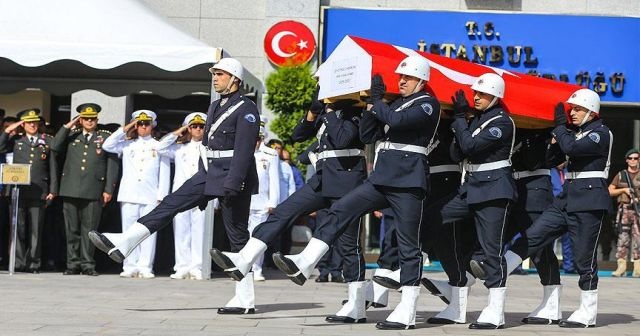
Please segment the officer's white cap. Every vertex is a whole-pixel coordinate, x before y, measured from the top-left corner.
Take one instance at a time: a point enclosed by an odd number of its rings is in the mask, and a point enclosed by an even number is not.
[[[182,124],[183,126],[187,125],[191,123],[202,124],[206,123],[207,115],[203,113],[199,112],[193,112],[186,116]]]
[[[136,119],[140,121],[151,121],[154,128],[157,124],[157,117],[156,113],[150,110],[137,110],[132,113],[132,119]]]

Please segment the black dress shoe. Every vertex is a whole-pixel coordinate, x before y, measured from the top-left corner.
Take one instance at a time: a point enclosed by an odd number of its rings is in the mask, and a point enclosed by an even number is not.
[[[391,289],[397,290],[401,287],[400,283],[394,280],[387,277],[377,276],[374,275],[372,279],[373,281],[382,286]]]
[[[299,269],[293,261],[287,258],[281,253],[277,252],[272,255],[272,258],[277,268],[284,272],[289,277],[291,281],[301,286],[307,281],[306,277],[301,273]]]
[[[469,329],[487,330],[502,329],[504,328],[504,325],[500,325],[498,326],[490,323],[476,322],[475,323],[471,323],[469,326]]]
[[[432,317],[427,320],[427,322],[430,324],[446,325],[449,324],[461,324],[455,321],[443,318],[433,317]]]
[[[255,314],[255,308],[250,308],[230,307],[223,307],[218,309],[217,313],[220,314],[245,315],[243,314]]]
[[[330,315],[325,318],[325,321],[335,323],[366,323],[366,318],[363,318],[356,320],[353,318],[346,316]]]
[[[560,320],[555,320],[537,317],[526,317],[522,319],[522,322],[526,324],[543,325],[547,325],[558,324]]]
[[[314,282],[320,283],[324,283],[329,282],[329,277],[327,276],[320,276],[314,280],[316,281]]]
[[[108,254],[110,250],[114,248],[115,247],[113,243],[102,234],[94,230],[93,230],[88,233],[88,236],[90,240],[97,248],[103,252]]]
[[[97,276],[100,274],[94,270],[84,270],[86,271],[82,271],[82,274],[90,276]]]
[[[342,275],[338,275],[334,276],[332,274],[331,278],[331,282],[338,283],[344,283],[344,279]]]
[[[430,280],[426,278],[422,278],[421,281],[422,285],[433,295],[439,297],[442,301],[448,305],[450,303],[449,301],[438,289]]]
[[[221,251],[215,248],[211,248],[209,253],[213,260],[228,276],[237,281],[241,281],[245,276],[239,271],[234,263]]]
[[[29,269],[29,272],[33,274],[39,274],[40,272],[40,270],[38,269]]]
[[[77,275],[81,274],[81,271],[77,269],[66,269],[63,273],[63,275]]]
[[[559,320],[559,327],[564,328],[582,328],[595,327],[595,325],[588,325],[578,322],[565,320],[561,320],[560,322]]]
[[[470,267],[471,271],[475,277],[481,280],[486,280],[487,274],[486,276],[486,272],[484,268],[484,263],[480,261],[474,260],[472,259],[470,262]]]
[[[376,324],[376,328],[378,329],[385,330],[398,330],[415,329],[415,325],[406,325],[401,323],[395,322],[385,321],[381,321]]]

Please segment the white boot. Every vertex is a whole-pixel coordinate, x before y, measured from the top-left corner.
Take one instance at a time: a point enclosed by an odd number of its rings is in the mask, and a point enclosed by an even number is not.
[[[571,328],[581,328],[594,327],[596,323],[597,311],[598,289],[586,291],[582,289],[581,294],[581,298],[580,307],[566,320],[560,321],[560,327]]]
[[[311,238],[311,239],[303,251],[298,254],[292,255],[284,255],[278,252],[278,253],[273,254],[273,260],[277,267],[282,271],[295,283],[302,286],[307,279],[309,278],[315,267],[324,254],[329,250],[329,246],[322,240],[315,238]]]
[[[466,323],[467,298],[468,298],[469,287],[451,287],[450,304],[441,312],[434,317],[429,319],[427,323],[436,324],[462,324]]]
[[[397,268],[397,270],[392,272],[387,270],[384,270],[389,272],[383,272],[379,275],[373,274],[372,280],[378,284],[386,288],[397,290],[401,288],[400,281],[400,274],[401,270]]]
[[[502,287],[498,288],[489,288],[488,305],[483,310],[475,323],[470,324],[469,329],[502,329],[505,323],[504,318],[504,308],[506,292],[506,287]]]
[[[238,253],[226,252],[222,252],[215,248],[210,250],[210,254],[214,262],[230,277],[237,281],[241,281],[247,273],[249,273],[253,264],[267,249],[267,245],[261,240],[252,237]]]
[[[365,299],[369,305],[375,308],[382,308],[388,306],[388,300],[389,292],[387,288],[382,286],[377,283],[373,281],[368,281],[365,287]],[[391,270],[379,268],[374,271],[373,276],[382,275],[387,274],[392,272]]]
[[[348,285],[348,300],[336,314],[328,316],[324,319],[328,322],[349,323],[366,323],[365,292],[366,281],[362,281],[360,282],[350,282]]]
[[[131,253],[134,248],[151,235],[151,234],[148,228],[142,224],[135,222],[124,233],[108,233],[102,234],[96,231],[90,231],[88,235],[92,243],[100,250],[108,254],[111,259],[117,262],[122,263],[125,258]]]
[[[540,305],[535,310],[522,320],[523,323],[528,324],[557,324],[562,317],[562,314],[560,306],[560,301],[562,290],[562,285],[549,285],[543,287],[544,290],[543,299]]]
[[[234,314],[238,315],[247,314],[255,314],[255,300],[253,278],[253,272],[248,272],[241,281],[236,282],[235,291],[235,296],[222,308],[218,308],[218,314]]]
[[[451,286],[447,280],[441,280],[429,279],[425,277],[420,280],[422,284],[431,294],[440,298],[444,302],[448,305],[451,301],[452,291],[453,286]],[[471,273],[467,272],[465,273],[467,281],[464,287],[470,288],[476,283],[476,279]]]
[[[400,303],[396,307],[393,312],[389,315],[385,321],[376,323],[376,328],[385,330],[392,329],[415,329],[416,308],[420,290],[420,286],[402,286],[402,294]]]

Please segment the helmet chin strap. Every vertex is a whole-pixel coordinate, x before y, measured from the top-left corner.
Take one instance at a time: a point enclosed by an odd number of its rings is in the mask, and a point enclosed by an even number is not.
[[[582,121],[581,122],[578,126],[580,127],[584,125],[588,120],[588,118],[592,112],[590,111],[588,111],[585,115]]]
[[[487,107],[482,111],[485,111],[489,109],[495,105],[497,104],[498,98],[499,97],[495,96],[494,97]]]
[[[421,90],[422,90],[424,82],[424,80],[420,79],[420,80],[414,88],[413,92],[410,94],[413,94]]]
[[[233,84],[233,83],[236,78],[235,76],[231,76],[231,77],[226,87],[221,94],[223,95],[226,94],[230,93],[230,89]]]

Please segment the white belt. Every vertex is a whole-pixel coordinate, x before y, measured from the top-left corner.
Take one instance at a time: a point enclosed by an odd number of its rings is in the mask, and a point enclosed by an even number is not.
[[[536,169],[538,170],[530,171],[523,171],[513,172],[513,178],[516,179],[516,180],[534,176],[550,176],[550,170],[548,169]]]
[[[566,173],[565,178],[566,179],[575,179],[594,178],[601,178],[605,179],[608,178],[607,173],[602,171],[585,171],[581,172],[570,172]]]
[[[460,172],[461,170],[460,165],[455,165],[451,164],[453,165],[446,165],[430,166],[429,171],[430,169],[430,174],[434,174],[448,172]]]
[[[491,163],[473,164],[467,163],[464,167],[467,172],[477,172],[493,170],[497,169],[511,166],[511,164],[510,160],[499,160],[501,161],[489,162]]]
[[[318,160],[330,158],[349,157],[353,157],[364,156],[364,152],[359,149],[342,149],[338,150],[325,150],[319,153],[309,152],[309,159],[314,167],[315,167]]]
[[[233,157],[234,151],[235,150],[213,150],[207,149],[206,152],[206,157],[209,158],[215,159],[224,158],[228,158]]]
[[[425,155],[429,155],[429,148],[420,146],[399,143],[395,143],[386,141],[378,144],[376,148],[376,153],[383,149],[387,149],[403,151],[411,152]]]

